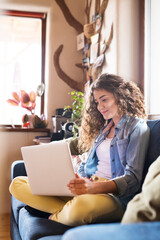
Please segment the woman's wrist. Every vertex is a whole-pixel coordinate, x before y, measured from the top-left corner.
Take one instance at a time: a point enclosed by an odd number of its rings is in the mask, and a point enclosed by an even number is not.
[[[92,188],[90,189],[91,191],[91,193],[99,194],[112,193],[117,193],[118,191],[117,187],[114,181],[109,181],[105,182],[93,182]]]

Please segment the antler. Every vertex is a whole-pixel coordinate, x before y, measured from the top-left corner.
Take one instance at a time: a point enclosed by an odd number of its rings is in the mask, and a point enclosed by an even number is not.
[[[107,7],[109,0],[103,0],[103,1],[100,7],[100,14],[102,14],[102,16],[104,12]]]
[[[92,0],[86,0],[85,15],[86,13],[87,19],[87,23],[89,23],[90,17],[90,12]]]
[[[96,0],[95,5],[95,13],[97,14],[100,10],[100,0]]]
[[[106,41],[105,40],[106,47],[106,51],[110,46],[111,42],[113,38],[113,23],[112,23],[109,37],[106,43]]]
[[[54,63],[56,71],[59,77],[65,82],[72,88],[78,91],[83,91],[83,84],[81,82],[77,82],[69,77],[68,75],[64,73],[64,72],[61,68],[59,62],[59,57],[62,51],[63,47],[63,45],[60,45],[57,49],[54,54]]]
[[[69,9],[65,3],[64,0],[55,0],[56,2],[59,6],[62,11],[65,18],[69,25],[73,27],[79,34],[82,32],[83,32],[83,25],[78,21],[74,18]]]

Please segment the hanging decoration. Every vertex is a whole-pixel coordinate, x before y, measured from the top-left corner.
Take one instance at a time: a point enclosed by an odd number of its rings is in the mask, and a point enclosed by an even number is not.
[[[83,55],[82,59],[82,63],[76,64],[75,65],[80,68],[85,72],[85,79],[80,82],[77,82],[69,77],[62,69],[60,65],[60,55],[64,45],[60,45],[57,49],[54,54],[54,63],[58,76],[72,88],[78,91],[83,91],[84,87],[93,81],[98,77],[102,70],[105,59],[105,54],[108,49],[109,48],[113,38],[113,23],[112,23],[109,36],[107,40],[101,40],[101,30],[103,25],[103,21],[104,13],[108,5],[109,0],[103,0],[101,5],[99,0],[95,0],[95,13],[90,22],[90,12],[91,8],[92,0],[86,0],[86,4],[85,11],[87,22],[84,26],[75,19],[71,13],[64,0],[55,0],[62,12],[65,18],[69,25],[73,27],[76,31],[78,35],[77,36],[77,51],[82,51]]]

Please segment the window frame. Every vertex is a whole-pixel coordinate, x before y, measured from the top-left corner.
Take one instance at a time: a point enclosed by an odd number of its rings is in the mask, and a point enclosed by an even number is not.
[[[149,51],[150,53],[150,49],[148,49],[149,46],[147,45],[150,44],[150,39],[145,39],[147,38],[146,31],[146,24],[148,24],[146,17],[146,1],[148,0],[140,0],[139,3],[139,42],[140,46],[139,61],[139,67],[140,65],[139,74],[139,84],[141,89],[144,94],[144,95],[146,102],[147,105],[150,105],[149,101],[148,86],[147,87],[148,83],[146,81],[146,69],[146,65],[149,65],[149,62],[147,64],[145,56]],[[160,114],[152,114],[148,113],[148,119],[153,119],[151,120],[160,119]],[[147,74],[148,75],[150,75],[150,70]],[[149,26],[148,26],[149,28],[151,27]],[[148,76],[149,78],[150,80],[150,77]],[[148,40],[148,44],[147,43]],[[147,60],[149,61],[151,60]]]
[[[140,48],[139,55],[139,83],[141,91],[144,93],[144,87],[145,89],[144,83],[145,85],[144,78],[144,67],[145,67],[144,63],[145,55],[144,56],[145,52],[145,0],[140,0],[139,3],[139,50]]]
[[[151,82],[151,68],[150,70],[151,62],[151,27],[151,0],[142,0],[144,3],[143,9],[144,21],[144,85],[145,99],[147,104],[149,108],[148,119],[154,120],[159,119],[160,119],[160,114],[158,113],[150,113],[151,109],[150,108],[150,97],[149,90]],[[147,55],[150,55],[150,58],[146,58]],[[149,20],[148,20],[147,16],[148,17],[150,18]]]
[[[0,10],[0,15],[11,16],[22,17],[35,18],[39,18],[42,22],[41,40],[41,57],[42,55],[41,64],[41,83],[45,84],[45,62],[46,44],[46,24],[47,14],[43,12],[31,12],[25,11],[7,10]],[[44,93],[41,97],[41,106],[40,113],[43,114],[44,114],[44,109],[45,103],[44,105],[45,99],[45,91]],[[5,127],[7,128],[12,126],[10,125],[0,124],[0,127]],[[15,125],[15,127],[20,127],[20,125]]]

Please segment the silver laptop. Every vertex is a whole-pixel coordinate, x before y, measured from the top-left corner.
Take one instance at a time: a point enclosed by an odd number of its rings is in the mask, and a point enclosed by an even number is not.
[[[28,178],[32,193],[38,195],[61,196],[74,196],[68,189],[67,185],[71,179],[75,178],[75,175],[72,163],[70,150],[69,145],[66,141],[62,140],[63,141],[54,141],[50,143],[42,145],[38,145],[32,146],[22,147],[21,150],[27,173]]]

